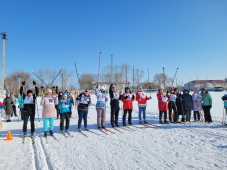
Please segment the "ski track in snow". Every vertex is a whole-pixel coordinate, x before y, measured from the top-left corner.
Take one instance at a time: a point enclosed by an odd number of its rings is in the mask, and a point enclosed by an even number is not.
[[[22,129],[23,121],[18,122],[18,118],[12,118],[12,123],[7,123],[3,120],[2,138],[0,136],[0,169],[9,170],[14,169],[43,170],[54,169],[52,170],[85,169],[182,169],[227,169],[227,128],[221,125],[223,110],[223,103],[220,98],[225,93],[219,92],[213,93],[212,94],[214,104],[211,111],[213,123],[205,126],[199,122],[188,124],[178,124],[162,125],[163,128],[152,128],[137,124],[138,122],[138,107],[136,102],[134,102],[133,119],[133,123],[137,128],[133,127],[136,131],[130,131],[120,128],[121,133],[114,129],[110,128],[110,110],[109,101],[107,104],[106,114],[107,128],[116,134],[107,131],[108,135],[106,135],[95,127],[97,119],[95,106],[90,107],[88,115],[88,128],[97,134],[81,130],[88,138],[76,131],[78,121],[77,110],[73,107],[73,119],[70,119],[70,133],[74,136],[66,138],[60,133],[60,119],[54,121],[54,132],[58,142],[48,134],[48,144],[43,136],[43,123],[41,118],[39,123],[36,115],[35,125],[36,131],[33,146],[30,136],[30,121],[28,124],[28,134],[24,145],[22,142]],[[156,94],[151,94],[153,99],[148,101],[147,112],[147,122],[154,124],[158,124],[158,110]],[[4,141],[10,129],[14,140],[10,141]],[[122,124],[122,110],[120,110],[119,117],[119,123]],[[96,98],[92,94],[92,103],[96,103]],[[41,117],[42,107],[39,105],[39,112]],[[82,129],[84,128],[82,121]]]

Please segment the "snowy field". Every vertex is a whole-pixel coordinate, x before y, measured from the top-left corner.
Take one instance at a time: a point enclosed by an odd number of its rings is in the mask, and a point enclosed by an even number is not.
[[[90,107],[88,115],[88,128],[97,134],[83,131],[88,137],[76,132],[77,122],[78,121],[77,110],[73,107],[73,118],[70,122],[70,131],[74,138],[65,138],[60,132],[60,120],[55,120],[54,125],[54,130],[57,141],[48,135],[48,144],[43,136],[43,123],[41,118],[39,123],[37,112],[35,123],[36,128],[35,139],[35,144],[33,145],[30,138],[27,138],[25,144],[22,144],[22,128],[23,122],[13,117],[11,123],[6,123],[6,121],[2,120],[3,125],[2,134],[0,138],[0,170],[43,170],[52,169],[56,170],[87,169],[120,169],[124,170],[129,169],[177,169],[181,170],[190,169],[227,169],[227,128],[221,125],[223,113],[223,103],[220,97],[227,92],[211,92],[213,99],[213,106],[211,111],[213,123],[205,126],[198,122],[187,125],[182,124],[180,125],[164,125],[163,128],[152,128],[143,126],[137,124],[138,120],[138,109],[137,102],[134,102],[133,119],[132,123],[139,128],[133,128],[135,131],[120,129],[124,134],[110,128],[110,107],[108,101],[107,110],[107,126],[111,131],[116,133],[112,135],[109,131],[107,136],[96,128],[96,113],[95,106]],[[156,94],[152,93],[152,101],[148,101],[147,114],[147,121],[154,124],[158,124],[158,103],[156,98]],[[4,141],[7,136],[8,130],[10,130],[14,139],[11,141]],[[96,104],[96,98],[92,94],[92,103]],[[39,106],[39,116],[41,116],[42,108],[43,107]],[[119,115],[121,124],[122,110]],[[30,125],[28,125],[28,134],[30,134]]]

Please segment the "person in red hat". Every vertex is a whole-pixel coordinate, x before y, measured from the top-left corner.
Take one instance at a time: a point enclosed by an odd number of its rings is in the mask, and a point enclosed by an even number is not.
[[[167,121],[167,116],[168,106],[167,101],[168,99],[166,95],[163,91],[164,90],[160,88],[158,91],[157,96],[158,101],[159,115],[159,123],[162,124],[163,124],[162,120],[162,116],[164,112],[164,122],[165,124],[169,124]]]

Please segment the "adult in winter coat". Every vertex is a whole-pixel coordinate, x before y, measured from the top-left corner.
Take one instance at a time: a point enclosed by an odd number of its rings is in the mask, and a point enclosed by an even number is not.
[[[4,95],[0,95],[0,112],[2,113],[3,119],[7,119],[6,118],[3,102],[5,97]]]
[[[6,116],[6,118],[7,122],[11,122],[10,118],[13,113],[13,108],[12,104],[13,106],[13,101],[11,97],[10,98],[10,94],[7,94],[7,95],[3,102],[5,112]]]
[[[199,122],[200,118],[200,114],[199,111],[202,111],[202,103],[201,96],[199,92],[199,88],[197,87],[195,87],[194,90],[194,92],[192,96],[193,101],[194,115],[194,121],[198,120]]]
[[[138,91],[136,94],[136,101],[138,101],[139,113],[139,122],[142,123],[141,117],[141,113],[143,112],[143,116],[144,124],[145,124],[149,123],[146,121],[146,110],[147,100],[150,100],[151,98],[152,97],[148,98],[147,95],[143,90],[142,86],[139,86]]]
[[[97,114],[97,125],[100,130],[101,126],[103,128],[105,128],[106,114],[106,103],[108,100],[106,92],[104,86],[100,87],[100,91],[98,88],[98,85],[95,91],[95,94],[97,98],[96,108]]]
[[[110,88],[109,89],[110,98],[111,112],[111,126],[114,127],[114,123],[117,127],[119,127],[118,122],[118,117],[120,108],[119,105],[119,100],[121,100],[122,96],[123,95],[120,95],[117,91],[116,87],[111,84]]]
[[[182,98],[183,104],[184,113],[186,116],[186,121],[189,122],[190,122],[191,114],[191,110],[193,110],[193,103],[192,96],[190,95],[188,90],[186,88],[183,92]]]
[[[127,111],[128,113],[128,124],[131,125],[132,125],[131,118],[132,120],[132,114],[133,104],[132,102],[134,101],[135,97],[133,94],[132,95],[129,87],[127,87],[126,90],[127,90],[126,93],[125,92],[122,96],[123,107],[124,111],[123,120],[123,126],[126,126],[126,121]]]
[[[179,122],[182,121],[184,121],[183,114],[183,106],[182,99],[182,95],[176,87],[174,90],[176,93],[176,103],[178,114]]]
[[[47,90],[47,94],[46,96],[42,95],[42,99],[41,100],[40,105],[43,106],[42,114],[43,122],[44,132],[44,136],[47,137],[48,123],[49,121],[49,125],[50,135],[53,135],[54,118],[55,116],[55,105],[58,104],[58,95],[55,96],[57,97],[53,97],[52,94],[52,90],[50,89]]]
[[[22,96],[20,96],[20,98],[18,100],[19,105],[18,106],[20,110],[21,114],[21,119],[24,120],[24,101]]]
[[[212,121],[210,110],[212,107],[212,98],[211,96],[205,88],[204,89],[203,87],[202,92],[201,94],[202,98],[203,103],[202,101],[202,107],[204,112],[205,122],[211,123]]]
[[[177,99],[176,93],[172,87],[169,88],[169,93],[168,91],[166,96],[168,97],[168,103],[169,117],[169,121],[173,123],[179,123],[178,118],[178,113],[176,105],[176,97]],[[172,110],[174,111],[173,120],[172,122],[172,120],[171,113],[172,115]]]
[[[80,94],[77,98],[78,99],[75,99],[79,101],[78,110],[78,114],[79,118],[78,123],[78,130],[80,133],[81,129],[81,125],[82,119],[84,120],[84,124],[85,130],[89,131],[87,130],[89,130],[87,126],[87,116],[89,107],[91,104],[91,99],[88,91],[86,89],[85,92]]]
[[[70,91],[68,96],[70,97],[68,97],[70,101],[71,105],[74,105],[74,100],[72,95]],[[72,107],[70,107],[70,118],[72,118]]]
[[[11,93],[11,97],[13,102],[13,106],[12,104],[13,108],[14,116],[17,117],[16,110],[16,99],[14,95],[12,94],[14,93]],[[11,118],[13,115],[12,113]]]
[[[165,124],[169,124],[167,121],[167,116],[168,106],[167,101],[168,99],[166,95],[163,91],[164,90],[160,88],[158,91],[157,96],[158,101],[159,117],[159,123],[162,124],[163,124],[162,120],[162,116],[164,113],[164,122]]]
[[[20,89],[20,94],[22,97],[24,101],[24,119],[23,128],[24,136],[26,136],[27,132],[27,127],[28,119],[30,116],[31,130],[31,137],[33,137],[33,134],[35,130],[34,119],[35,121],[35,110],[36,100],[36,96],[38,96],[39,92],[38,88],[35,81],[33,81],[33,85],[35,86],[35,93],[33,94],[32,90],[28,90],[27,92],[27,96],[24,92],[23,93],[24,89],[25,82],[22,82],[22,85]]]
[[[69,115],[70,117],[70,110],[71,104],[66,93],[63,93],[63,99],[59,101],[58,107],[60,110],[60,129],[63,134],[64,128],[64,120],[66,120],[66,124],[65,128],[66,132],[69,132],[69,127],[70,119]]]

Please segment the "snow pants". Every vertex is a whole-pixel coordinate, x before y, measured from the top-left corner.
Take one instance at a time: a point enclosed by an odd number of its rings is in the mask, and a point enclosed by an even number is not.
[[[200,116],[199,111],[194,111],[194,118],[195,122],[196,120],[200,120]]]
[[[115,125],[118,125],[118,120],[119,110],[120,110],[119,106],[111,106],[111,125],[114,125],[115,122]]]
[[[43,118],[43,122],[44,132],[48,130],[48,120],[49,122],[49,130],[53,130],[54,122],[54,118]]]
[[[31,132],[32,134],[35,130],[34,120],[35,118],[35,113],[28,112],[24,112],[24,119],[23,128],[23,132],[27,132],[27,124],[29,116],[30,118],[31,128]]]
[[[159,121],[162,121],[162,116],[164,112],[164,121],[167,121],[167,111],[159,111]]]
[[[146,120],[146,107],[139,107],[139,120],[141,120],[141,114],[143,111],[143,119]]]
[[[64,130],[64,120],[66,120],[66,123],[65,130],[68,130],[69,128],[69,124],[70,118],[69,117],[70,113],[68,112],[66,113],[60,113],[60,130]]]
[[[98,127],[105,126],[106,114],[106,109],[104,108],[105,109],[100,108],[96,108],[97,114],[97,125]]]
[[[84,111],[86,110],[78,110],[78,114],[79,118],[78,123],[78,129],[82,128],[81,127],[82,119],[84,120],[84,126],[86,129],[87,125],[87,120],[88,110]]]
[[[172,119],[171,117],[172,111],[173,109],[174,113],[173,111],[174,114],[173,117],[173,121],[176,122],[177,122],[178,118],[178,113],[177,108],[175,102],[171,101],[168,103],[169,116],[169,120],[171,123]]]
[[[211,106],[202,106],[204,112],[205,122],[212,122],[212,120],[210,112]]]
[[[123,124],[126,124],[126,119],[127,113],[128,111],[128,123],[131,123],[132,115],[132,109],[124,109],[123,122]]]

